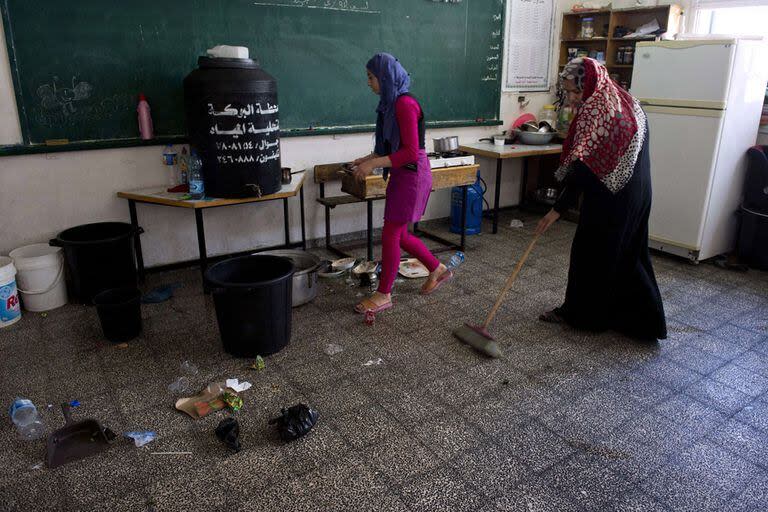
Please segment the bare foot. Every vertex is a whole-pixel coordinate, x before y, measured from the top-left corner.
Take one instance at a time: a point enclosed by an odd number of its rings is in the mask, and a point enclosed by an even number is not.
[[[391,294],[384,294],[376,291],[369,297],[357,304],[354,309],[357,313],[364,313],[369,310],[377,310],[388,304],[391,304]]]

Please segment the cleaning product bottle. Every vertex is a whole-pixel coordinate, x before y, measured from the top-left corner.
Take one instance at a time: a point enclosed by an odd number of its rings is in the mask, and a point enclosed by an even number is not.
[[[178,179],[177,154],[172,145],[168,144],[165,148],[163,152],[163,164],[168,167],[169,185],[172,187],[178,185]]]
[[[189,159],[189,192],[192,199],[197,200],[203,199],[204,195],[204,186],[202,162],[198,155],[196,150],[192,149]]]
[[[144,94],[140,92],[139,101],[137,108],[138,118],[138,124],[141,138],[145,140],[152,139],[153,137],[153,124],[151,116],[151,110]]]

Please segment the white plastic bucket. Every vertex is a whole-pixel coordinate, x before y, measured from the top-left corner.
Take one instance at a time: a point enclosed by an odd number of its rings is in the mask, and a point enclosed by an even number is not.
[[[47,244],[34,244],[15,249],[9,253],[18,272],[17,283],[24,309],[33,312],[39,312],[46,311],[60,307],[67,303],[67,296],[64,275],[64,260],[61,248],[51,246]]]
[[[12,259],[8,257],[0,256],[0,327],[6,327],[16,322],[21,318],[21,314],[18,295],[15,281],[16,271]]]

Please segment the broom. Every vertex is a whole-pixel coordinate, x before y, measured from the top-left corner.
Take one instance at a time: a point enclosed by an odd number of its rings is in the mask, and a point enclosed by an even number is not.
[[[495,304],[486,319],[483,325],[471,325],[466,323],[453,331],[453,335],[463,342],[490,357],[497,358],[501,356],[501,352],[497,344],[494,339],[487,330],[489,325],[495,316],[506,294],[514,282],[523,265],[533,248],[539,237],[538,233],[530,243],[522,257],[507,280]]]

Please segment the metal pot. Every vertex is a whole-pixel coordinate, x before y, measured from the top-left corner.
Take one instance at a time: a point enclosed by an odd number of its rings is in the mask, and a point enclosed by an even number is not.
[[[318,278],[318,271],[322,263],[320,258],[313,254],[299,250],[287,250],[280,250],[266,251],[257,254],[268,254],[283,257],[291,260],[296,270],[293,276],[292,289],[292,306],[295,307],[305,304],[315,299],[319,291]]]
[[[436,138],[433,139],[434,148],[434,152],[440,153],[451,152],[457,151],[459,146],[458,137],[456,136],[448,136],[450,137]]]

